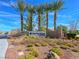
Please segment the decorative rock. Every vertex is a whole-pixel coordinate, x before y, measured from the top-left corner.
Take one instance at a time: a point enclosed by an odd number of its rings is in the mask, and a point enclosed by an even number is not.
[[[60,58],[56,53],[52,52],[52,53],[55,57],[55,59],[60,59]]]
[[[79,35],[75,35],[77,36],[74,38],[79,39]]]
[[[20,52],[18,52],[19,57],[20,56],[24,55],[24,52],[22,51]]]
[[[49,51],[49,52],[46,59],[60,59],[60,57],[55,53],[51,51]]]

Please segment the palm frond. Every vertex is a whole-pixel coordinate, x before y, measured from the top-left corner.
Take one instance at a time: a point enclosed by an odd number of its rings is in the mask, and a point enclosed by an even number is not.
[[[45,3],[43,6],[44,11],[49,11],[51,9],[50,5],[52,4],[48,3]]]
[[[43,12],[43,5],[38,5],[40,6],[36,6],[36,8],[35,8],[37,13],[40,14],[44,13]]]
[[[33,13],[35,12],[35,7],[32,5],[27,5],[27,11]]]
[[[17,5],[20,11],[23,12],[24,12],[25,8],[26,8],[26,4],[23,2],[25,1],[19,0],[18,1]]]
[[[57,1],[50,4],[50,6],[51,10],[56,11],[60,10],[60,8],[61,10],[64,4],[62,1],[57,2],[59,1]]]

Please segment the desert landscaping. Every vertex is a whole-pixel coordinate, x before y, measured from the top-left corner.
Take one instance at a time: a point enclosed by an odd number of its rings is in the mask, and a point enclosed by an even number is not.
[[[78,45],[79,41],[74,40],[72,41],[73,40],[63,39],[55,39],[45,38],[31,37],[25,35],[17,38],[12,38],[8,39],[9,46],[9,50],[11,46],[12,49],[13,47],[15,51],[16,49],[17,54],[16,52],[17,56],[16,57],[20,59],[43,59],[47,58],[47,56],[49,52],[49,50],[50,50],[55,53],[61,58],[59,59],[75,59],[73,58],[78,59],[79,57],[79,43]],[[7,55],[10,53],[11,53],[13,52],[9,52]],[[12,56],[14,56],[13,53]],[[53,58],[54,59],[55,55]]]

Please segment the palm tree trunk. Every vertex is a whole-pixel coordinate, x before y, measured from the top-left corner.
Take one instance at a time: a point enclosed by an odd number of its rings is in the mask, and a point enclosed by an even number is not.
[[[47,38],[48,30],[48,10],[46,13],[46,36]]]
[[[22,13],[20,14],[21,18],[21,32],[23,32],[23,14]]]
[[[30,13],[29,20],[29,31],[32,31],[32,13]]]
[[[54,31],[56,31],[56,24],[57,12],[55,10],[54,15]]]
[[[40,14],[38,14],[38,31],[40,31]]]

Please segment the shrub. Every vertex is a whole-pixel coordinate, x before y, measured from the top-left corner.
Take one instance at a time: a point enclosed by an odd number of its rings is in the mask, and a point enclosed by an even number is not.
[[[75,33],[69,32],[71,33],[67,33],[67,38],[70,39],[74,39],[76,35],[76,33]]]
[[[67,42],[64,42],[60,40],[59,42],[59,40],[54,42],[58,45],[62,45],[66,43]]]
[[[33,57],[38,57],[38,52],[34,50],[33,49],[30,53],[30,55],[35,56]]]
[[[49,45],[53,47],[57,46],[58,45],[54,42],[50,42]]]
[[[73,42],[74,46],[78,46],[78,43],[74,43]]]
[[[28,37],[25,33],[24,38],[25,39],[29,38]]]
[[[79,37],[76,37],[75,40],[79,40]]]
[[[68,49],[70,49],[68,48],[70,47],[63,45],[60,46],[61,49],[66,49],[64,50]]]
[[[42,44],[38,43],[33,44],[38,47],[41,46],[41,45]]]
[[[49,44],[45,42],[41,42],[41,46],[47,46]]]
[[[52,48],[51,51],[54,52],[60,56],[64,55],[63,54],[63,51],[59,48],[55,47],[57,48]]]
[[[30,36],[30,38],[36,40],[38,38],[35,36]]]
[[[34,59],[34,56],[30,55],[27,55],[25,59]]]
[[[79,49],[74,48],[70,50],[74,51],[72,52],[79,52]]]
[[[74,47],[75,45],[71,43],[66,43],[63,45],[70,47]]]
[[[57,45],[62,45],[62,42],[56,42]]]
[[[33,49],[33,47],[28,47],[28,51],[32,51]]]
[[[39,54],[37,50],[37,49],[34,48],[36,47],[31,47],[29,48],[30,54],[31,55],[35,57],[37,57]]]
[[[79,35],[76,35],[75,40],[79,40]]]
[[[33,47],[33,44],[28,44],[27,47]]]

